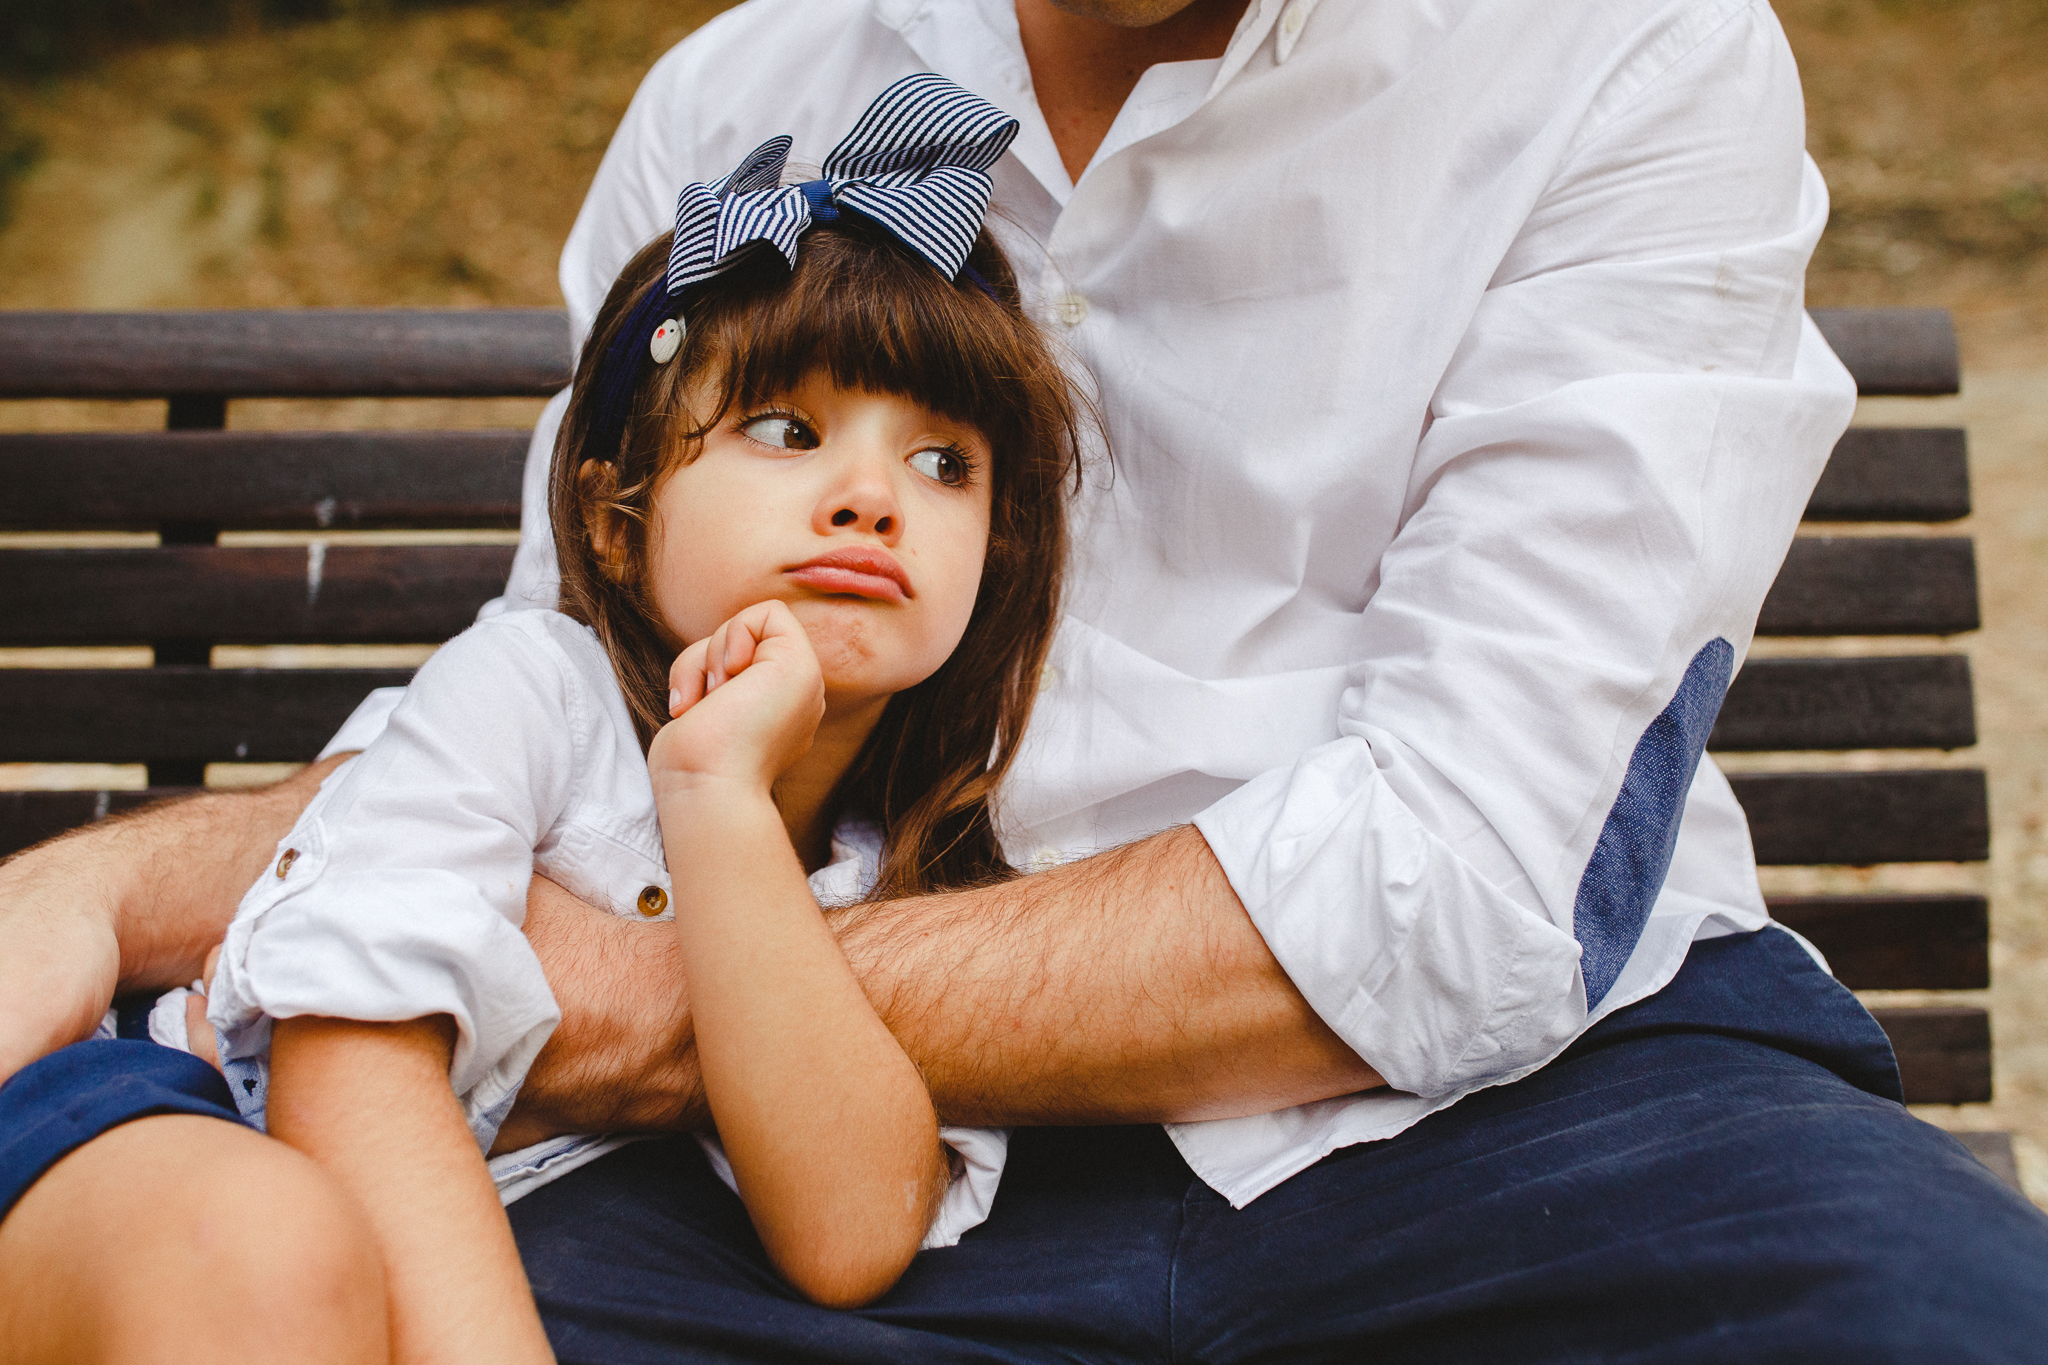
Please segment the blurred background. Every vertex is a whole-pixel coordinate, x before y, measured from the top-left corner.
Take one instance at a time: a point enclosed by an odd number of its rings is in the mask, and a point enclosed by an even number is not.
[[[397,0],[0,0],[0,308],[557,305],[555,258],[615,124],[649,63],[726,4],[713,0],[522,0],[490,4]],[[1833,190],[1833,216],[1808,278],[1811,305],[1924,305],[1954,310],[1965,360],[1963,395],[1945,400],[1865,400],[1859,422],[1968,425],[1977,514],[1948,532],[1977,537],[1985,629],[1960,641],[1976,668],[1981,745],[1955,755],[1884,755],[1884,764],[1984,764],[1991,772],[1994,856],[1989,866],[1766,871],[1771,891],[1981,889],[1992,895],[1995,1103],[1920,1112],[1950,1128],[2012,1128],[2030,1193],[2048,1199],[2048,514],[2048,0],[1777,0],[1806,84],[1809,146]],[[505,425],[529,423],[538,403],[235,404],[232,425]],[[163,404],[0,403],[0,429],[163,425]],[[1863,755],[1724,760],[1724,766],[1859,766]],[[98,769],[69,775],[77,786],[142,786],[141,774]],[[52,774],[0,768],[0,785],[55,785]],[[1899,1003],[1940,1003],[1940,995],[1893,993]],[[271,776],[220,771],[217,783]]]

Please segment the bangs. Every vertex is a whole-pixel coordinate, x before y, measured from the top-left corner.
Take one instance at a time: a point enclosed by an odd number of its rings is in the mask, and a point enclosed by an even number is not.
[[[1059,588],[1066,558],[1065,492],[1080,482],[1080,424],[1100,428],[1089,405],[1026,314],[1011,266],[985,229],[967,259],[988,289],[951,281],[873,224],[849,214],[805,233],[794,270],[769,246],[688,291],[684,346],[670,362],[652,362],[638,339],[632,397],[622,425],[606,408],[605,359],[654,290],[664,290],[669,237],[655,238],[628,263],[608,295],[581,353],[551,472],[550,500],[564,612],[595,630],[612,664],[644,748],[667,722],[668,676],[675,654],[649,586],[653,502],[666,473],[696,457],[708,432],[732,416],[822,379],[843,390],[895,396],[977,430],[992,447],[988,535],[975,606],[952,653],[930,677],[895,694],[828,799],[834,820],[853,813],[883,829],[884,857],[870,897],[879,901],[1012,876],[994,827],[993,793],[1018,754],[1059,617]]]
[[[1035,425],[1028,377],[1043,366],[1043,353],[1026,341],[1005,306],[971,285],[955,285],[880,229],[849,217],[806,234],[793,272],[770,247],[703,287],[689,314],[690,370],[724,376],[718,413],[697,415],[706,430],[732,410],[784,395],[812,376],[826,377],[839,388],[901,396],[948,418],[973,425],[1000,447],[1029,436]],[[1000,284],[1013,288],[1005,269]]]

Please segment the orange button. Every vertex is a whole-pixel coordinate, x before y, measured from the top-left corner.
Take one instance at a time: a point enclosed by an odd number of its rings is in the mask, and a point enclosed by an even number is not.
[[[297,849],[287,849],[280,857],[276,865],[275,874],[278,879],[285,879],[299,855]]]
[[[643,889],[638,898],[638,909],[642,915],[650,918],[657,917],[666,911],[668,904],[668,894],[659,886],[649,885]]]

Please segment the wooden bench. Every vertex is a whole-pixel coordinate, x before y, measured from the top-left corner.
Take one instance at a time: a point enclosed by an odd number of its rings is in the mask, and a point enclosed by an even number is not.
[[[517,527],[524,432],[263,432],[224,430],[230,400],[265,397],[479,397],[552,394],[569,373],[567,325],[555,311],[0,314],[0,398],[168,398],[168,431],[0,435],[0,532],[155,531],[152,548],[0,548],[0,647],[150,645],[154,668],[0,668],[0,762],[147,764],[148,790],[0,792],[0,853],[200,782],[208,761],[279,762],[309,760],[368,689],[405,681],[406,670],[210,668],[213,645],[436,643],[461,629],[506,579],[509,545],[220,546],[221,532]],[[1751,659],[1733,683],[1710,744],[1718,752],[1957,749],[1976,743],[1969,660],[1957,653]],[[1738,773],[1732,782],[1752,821],[1758,860],[1767,865],[1971,862],[1988,857],[1987,787],[1981,769],[1891,767],[1876,771]],[[1762,609],[1761,636],[1951,636],[1978,628],[1974,553],[1966,537],[1802,535]],[[1773,913],[1819,945],[1845,983],[1860,989],[1987,987],[1987,902],[1961,893],[1776,899]],[[1963,431],[1852,429],[1837,447],[1807,512],[1811,521],[1946,523],[1970,510]],[[1952,394],[1960,378],[1954,335],[1940,310],[1818,311],[1815,316],[1867,394]],[[1881,1009],[1912,1102],[1955,1104],[1990,1099],[1992,1043],[1985,1009]]]

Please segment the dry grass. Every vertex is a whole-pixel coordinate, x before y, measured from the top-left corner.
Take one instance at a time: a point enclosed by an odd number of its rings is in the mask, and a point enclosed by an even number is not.
[[[1927,304],[1956,310],[1969,368],[2007,369],[2048,363],[2048,137],[2048,0],[1776,0],[1799,59],[1809,101],[1809,147],[1827,175],[1835,212],[1809,278],[1809,301],[1819,305]]]
[[[59,79],[0,86],[0,188],[11,187],[12,223],[0,232],[0,307],[132,308],[309,305],[553,305],[555,256],[611,131],[649,61],[724,5],[717,0],[528,2],[409,10],[356,6],[341,18],[283,28],[244,25],[204,41],[166,41],[110,54]],[[1978,673],[1982,747],[1942,761],[1983,762],[1993,774],[1994,858],[1988,868],[1905,867],[1768,873],[1782,889],[1983,886],[1993,893],[1997,1104],[1929,1115],[1954,1127],[2015,1126],[2048,1188],[2048,797],[2048,515],[2048,138],[2048,0],[1778,0],[1807,84],[1810,145],[1832,186],[1836,215],[1809,277],[1815,305],[1922,304],[1956,309],[1967,367],[1965,395],[1933,404],[1869,402],[1860,421],[1968,421],[1980,511],[1964,528],[1980,542],[1986,629],[1965,642]],[[235,425],[514,423],[530,419],[532,406],[237,404]],[[162,424],[162,405],[0,404],[0,427]]]
[[[585,0],[550,7],[484,6],[241,31],[204,42],[170,42],[119,53],[75,75],[12,94],[13,122],[44,146],[43,159],[15,187],[13,224],[0,240],[0,306],[21,307],[553,304],[556,255],[611,132],[649,61],[725,5],[714,0]]]

